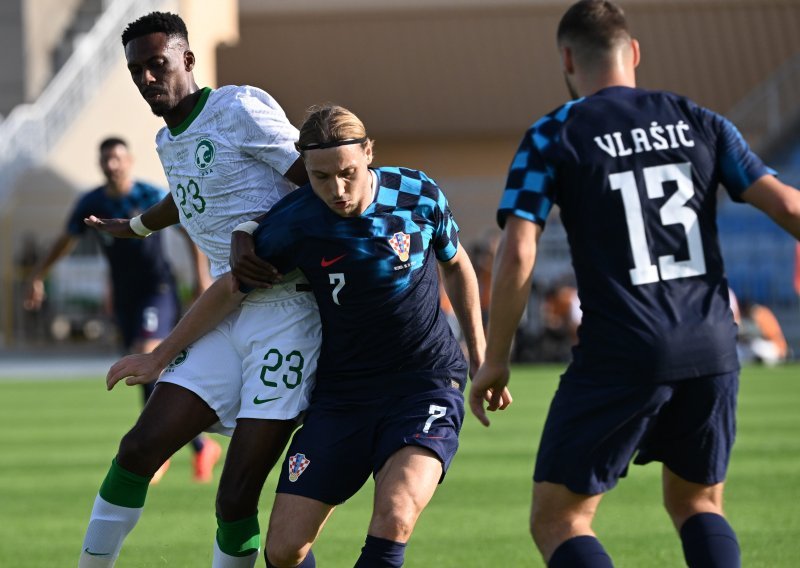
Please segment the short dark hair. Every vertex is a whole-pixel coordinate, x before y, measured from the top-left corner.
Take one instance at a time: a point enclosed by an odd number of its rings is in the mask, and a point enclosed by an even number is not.
[[[627,40],[631,38],[624,11],[618,5],[608,0],[581,0],[570,7],[560,21],[557,32],[557,41],[559,45],[567,43],[588,58],[594,58],[600,55],[604,55],[621,40]]]
[[[154,33],[164,33],[169,37],[180,37],[188,43],[188,31],[184,21],[176,14],[165,12],[152,12],[128,24],[128,25],[121,35],[124,48],[131,41],[140,37]]]
[[[108,137],[101,142],[99,146],[99,150],[101,153],[116,146],[121,145],[128,149],[128,144],[124,139],[117,137]]]

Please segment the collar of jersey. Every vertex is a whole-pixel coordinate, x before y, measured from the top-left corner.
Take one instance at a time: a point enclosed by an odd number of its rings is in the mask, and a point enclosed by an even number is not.
[[[212,90],[210,87],[206,87],[201,90],[201,94],[199,99],[189,116],[176,127],[169,129],[171,134],[175,136],[179,135],[186,131],[203,109]]]

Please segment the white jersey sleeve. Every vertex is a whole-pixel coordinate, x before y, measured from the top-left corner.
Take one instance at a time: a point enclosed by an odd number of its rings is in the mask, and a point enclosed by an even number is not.
[[[231,120],[236,122],[237,127],[232,130],[231,135],[245,152],[257,159],[268,164],[283,175],[300,156],[294,145],[299,137],[298,130],[288,122],[283,110],[269,94],[261,90],[244,86],[236,95],[236,102],[231,109]]]

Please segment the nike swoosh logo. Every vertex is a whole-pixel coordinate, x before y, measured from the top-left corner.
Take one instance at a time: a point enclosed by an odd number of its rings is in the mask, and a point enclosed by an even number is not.
[[[253,400],[254,405],[255,404],[262,404],[282,398],[283,397],[275,397],[271,398],[261,399],[256,395]]]
[[[324,258],[321,259],[321,267],[325,268],[330,266],[340,260],[346,256],[346,254],[341,255],[330,260],[328,260]]]
[[[92,556],[108,556],[112,553],[99,553],[90,551],[87,546],[87,548],[85,548],[84,552]]]

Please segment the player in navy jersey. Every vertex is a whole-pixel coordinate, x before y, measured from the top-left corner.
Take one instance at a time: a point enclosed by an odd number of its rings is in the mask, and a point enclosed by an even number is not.
[[[164,251],[162,238],[142,240],[120,240],[92,231],[98,237],[101,248],[109,263],[114,318],[118,328],[123,351],[127,353],[150,353],[170,331],[181,314],[173,272]],[[164,190],[132,178],[133,159],[125,141],[119,138],[107,138],[99,145],[99,164],[106,180],[105,184],[84,194],[77,202],[67,220],[65,231],[59,236],[32,277],[25,303],[27,309],[39,309],[44,299],[44,278],[55,263],[68,254],[88,229],[82,220],[92,214],[104,217],[125,217],[134,216],[161,200],[167,194]],[[220,453],[219,444],[198,435],[191,443],[195,453],[194,468],[195,481],[210,482],[212,468]],[[200,292],[211,282],[205,258],[187,237],[193,254],[196,283]],[[156,385],[142,385],[145,403]],[[160,469],[157,481],[167,468]]]
[[[455,453],[463,415],[463,391],[469,367],[476,370],[482,360],[484,342],[476,278],[470,262],[458,240],[458,229],[443,193],[423,172],[402,168],[371,168],[372,144],[359,118],[340,106],[313,107],[300,132],[299,145],[311,182],[275,204],[255,233],[257,254],[287,274],[298,268],[306,275],[319,304],[323,336],[316,385],[302,428],[295,435],[286,456],[269,525],[266,550],[268,566],[306,566],[308,552],[333,509],[353,495],[373,473],[375,480],[375,508],[358,566],[400,566],[413,526],[435,491]],[[231,293],[229,275],[216,282],[178,325],[173,335],[186,341],[212,327],[242,300],[244,292]],[[443,280],[464,333],[469,357],[469,366],[439,306],[437,264],[443,268]],[[303,365],[297,353],[273,353],[266,361],[268,366]],[[140,380],[131,367],[109,376],[109,386],[127,376],[128,383]],[[506,391],[499,404],[503,408],[512,401]],[[287,373],[281,380],[288,385],[297,378]],[[167,338],[172,351],[182,348]]]
[[[549,567],[611,566],[611,561],[590,526],[602,495],[626,474],[629,463],[663,462],[664,503],[681,539],[688,566],[739,566],[737,536],[722,515],[723,484],[734,439],[738,370],[736,336],[715,222],[717,186],[722,183],[733,200],[757,206],[795,237],[800,237],[800,192],[778,181],[726,119],[678,95],[636,88],[635,69],[639,62],[639,44],[630,36],[623,11],[610,1],[588,0],[574,4],[560,21],[557,42],[567,83],[574,100],[540,119],[526,133],[511,166],[497,219],[504,232],[495,266],[485,362],[476,377],[470,395],[471,410],[487,426],[483,397],[508,385],[510,344],[528,296],[537,244],[550,209],[557,204],[568,236],[583,316],[572,361],[562,378],[548,415],[537,456],[530,529],[535,542]]]

